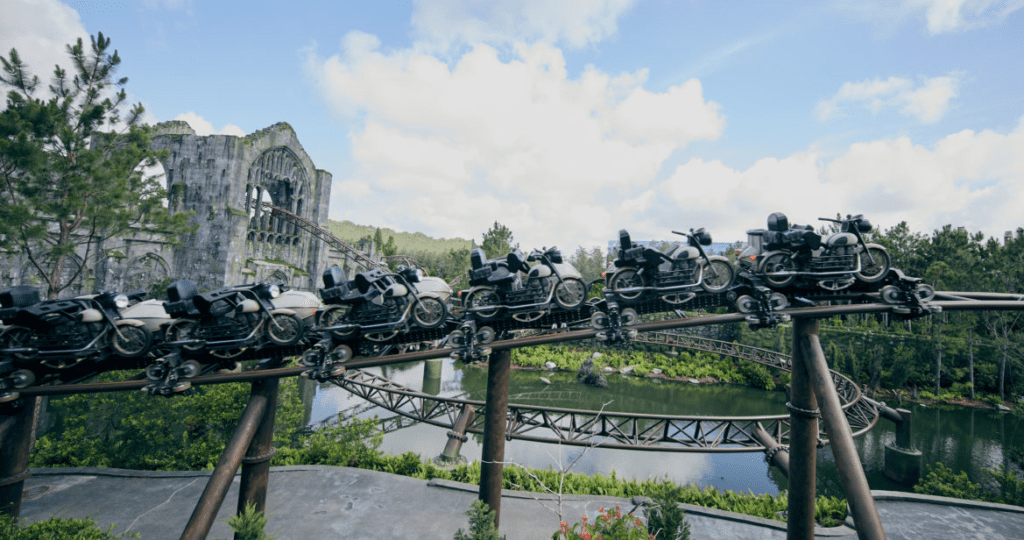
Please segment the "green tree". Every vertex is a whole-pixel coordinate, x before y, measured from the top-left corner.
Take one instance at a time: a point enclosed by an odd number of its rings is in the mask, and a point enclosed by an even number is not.
[[[568,260],[581,274],[585,283],[589,283],[598,282],[592,287],[591,296],[599,297],[604,285],[601,282],[601,274],[606,271],[608,263],[604,254],[600,248],[593,248],[589,251],[580,245],[576,251]]]
[[[127,78],[113,79],[121,60],[116,51],[110,52],[110,40],[98,32],[87,51],[81,39],[66,48],[73,66],[70,72],[57,65],[47,99],[36,97],[39,81],[13,48],[7,58],[0,57],[3,69],[0,81],[8,88],[7,109],[0,114],[0,215],[0,248],[23,254],[41,276],[50,299],[81,277],[92,255],[99,255],[105,239],[121,237],[139,227],[172,242],[188,228],[189,214],[172,214],[165,208],[166,193],[157,177],[144,175],[144,166],[156,165],[157,153],[150,149],[148,129],[139,123],[144,110],[140,103],[131,107],[125,116]]]
[[[488,258],[494,258],[503,256],[507,254],[514,248],[518,248],[518,244],[512,245],[513,233],[509,228],[501,224],[496,221],[492,227],[483,234],[483,241],[481,246]]]

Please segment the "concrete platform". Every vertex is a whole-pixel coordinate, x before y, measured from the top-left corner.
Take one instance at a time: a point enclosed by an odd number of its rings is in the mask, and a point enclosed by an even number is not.
[[[298,466],[272,468],[268,498],[269,532],[280,540],[345,538],[352,539],[411,538],[426,540],[451,540],[457,529],[469,529],[465,512],[477,497],[475,486],[445,481],[427,481],[372,471],[340,467]],[[33,476],[26,481],[21,517],[35,522],[52,516],[93,518],[104,528],[115,523],[117,532],[137,531],[143,539],[170,539],[179,538],[208,480],[210,472],[148,472],[113,469],[32,469]],[[873,492],[887,537],[892,540],[965,539],[1024,539],[1024,508],[894,492]],[[544,540],[558,529],[558,500],[506,490],[501,507],[501,530],[508,540]],[[685,505],[693,539],[785,539],[785,523],[693,506]],[[569,524],[579,521],[581,515],[596,516],[600,507],[622,506],[624,512],[634,508],[632,500],[597,496],[564,496],[561,511]],[[237,502],[237,476],[209,537],[227,539],[233,536],[225,521],[234,513]],[[847,526],[817,530],[816,537],[826,539],[856,539],[856,532]]]

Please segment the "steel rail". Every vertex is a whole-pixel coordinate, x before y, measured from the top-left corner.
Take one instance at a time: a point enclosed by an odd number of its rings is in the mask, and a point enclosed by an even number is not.
[[[22,396],[45,395],[64,395],[68,394],[139,390],[146,386],[149,381],[129,381],[30,387],[19,391]],[[598,331],[590,329],[536,335],[494,342],[489,345],[494,351],[595,338]],[[638,332],[646,332],[731,323],[744,322],[747,318],[742,313],[727,314],[641,323],[633,326]],[[889,313],[895,306],[883,304],[851,304],[851,305],[792,308],[780,311],[792,316],[820,318],[846,314]],[[301,367],[280,368],[236,373],[205,375],[190,379],[193,385],[215,384],[233,382],[249,382],[265,378],[297,376],[307,368]],[[412,352],[389,356],[357,359],[346,363],[346,368],[366,368],[449,356],[452,350],[446,348]],[[972,301],[941,301],[932,303],[946,310],[958,311],[973,310],[1024,310],[1024,301],[992,300]]]

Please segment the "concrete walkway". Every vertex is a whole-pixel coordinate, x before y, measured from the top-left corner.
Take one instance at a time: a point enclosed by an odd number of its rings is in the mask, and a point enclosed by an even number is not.
[[[468,530],[468,519],[464,514],[476,497],[476,486],[443,481],[426,481],[371,471],[339,467],[298,466],[272,468],[268,497],[269,533],[281,540],[304,539],[373,539],[412,538],[426,540],[451,540],[457,529]],[[91,517],[104,528],[115,523],[118,533],[128,530],[140,533],[143,539],[174,539],[180,536],[208,480],[210,472],[146,472],[111,469],[75,469],[32,469],[33,476],[26,481],[21,517],[34,522],[52,517]],[[1024,508],[902,493],[875,491],[875,496],[883,526],[890,540],[967,539],[1024,539]],[[684,504],[693,539],[783,539],[787,536],[784,523]],[[556,500],[537,501],[532,494],[505,491],[501,508],[501,530],[508,540],[545,540],[558,529],[558,515],[542,505],[558,510]],[[575,523],[585,514],[593,519],[599,508],[620,505],[625,513],[634,508],[632,500],[597,496],[566,496],[561,503],[566,522]],[[208,538],[232,538],[232,533],[225,521],[234,513],[237,502],[237,476]],[[817,530],[818,539],[856,539],[856,532],[848,526]]]

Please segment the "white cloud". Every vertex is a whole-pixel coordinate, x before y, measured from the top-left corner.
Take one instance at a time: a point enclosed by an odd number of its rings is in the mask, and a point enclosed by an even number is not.
[[[90,41],[89,34],[84,27],[78,14],[74,9],[56,0],[4,0],[3,14],[0,18],[0,52],[6,59],[12,47],[17,50],[22,60],[39,79],[39,91],[45,94],[55,66],[59,65],[68,70],[71,65],[65,45],[72,44],[80,37],[87,48]],[[2,100],[5,108],[7,100]],[[8,91],[4,88],[3,95]]]
[[[1017,128],[1009,133],[962,131],[945,137],[931,149],[915,144],[907,137],[854,144],[844,154],[826,163],[815,153],[798,154],[781,159],[765,158],[746,170],[735,170],[721,163],[695,159],[677,168],[673,175],[660,186],[659,204],[646,214],[656,223],[671,223],[672,216],[686,216],[687,226],[707,226],[717,239],[728,241],[745,238],[745,229],[764,228],[767,215],[777,210],[787,214],[791,222],[816,224],[816,217],[862,212],[874,223],[887,228],[905,220],[914,231],[929,232],[949,223],[993,236],[1022,226],[1020,208],[1024,201],[1024,116]]]
[[[355,126],[350,135],[356,177],[373,191],[359,201],[363,209],[386,207],[385,216],[363,215],[367,223],[386,219],[391,226],[443,236],[477,237],[496,220],[510,227],[527,247],[561,242],[566,250],[579,244],[600,245],[609,234],[592,226],[618,216],[626,220],[644,201],[629,202],[626,213],[614,207],[650,184],[669,155],[695,141],[718,139],[725,126],[718,105],[704,99],[700,82],[692,79],[657,93],[644,88],[645,70],[612,76],[590,66],[578,78],[569,78],[561,51],[545,43],[515,45],[513,58],[503,61],[493,47],[476,45],[451,65],[418,50],[382,51],[375,36],[354,32],[344,37],[341,54],[323,59],[310,52],[306,68],[331,110]]]
[[[485,43],[498,46],[537,41],[562,44],[570,48],[579,48],[595,44],[617,32],[617,20],[635,4],[636,0],[561,0],[557,2],[509,0],[415,0],[412,21],[420,46],[430,50],[445,51],[455,47]]]
[[[937,35],[970,30],[1001,23],[1008,15],[1024,7],[1024,0],[904,0],[900,2],[893,2],[889,0],[841,0],[835,3],[841,10],[891,31],[895,27],[910,19],[922,20],[929,35]]]
[[[894,109],[906,116],[910,116],[925,124],[937,122],[945,115],[953,98],[957,97],[962,76],[955,74],[930,78],[919,78],[917,83],[907,78],[896,77],[844,83],[833,98],[820,101],[817,107],[819,121],[825,121],[842,115],[845,107],[859,105],[876,115],[886,109]]]
[[[214,129],[212,124],[201,116],[191,111],[176,115],[173,120],[179,120],[186,121],[198,135],[202,136],[215,135],[224,135],[245,136],[246,134],[241,128],[232,124],[227,124],[218,130]]]

